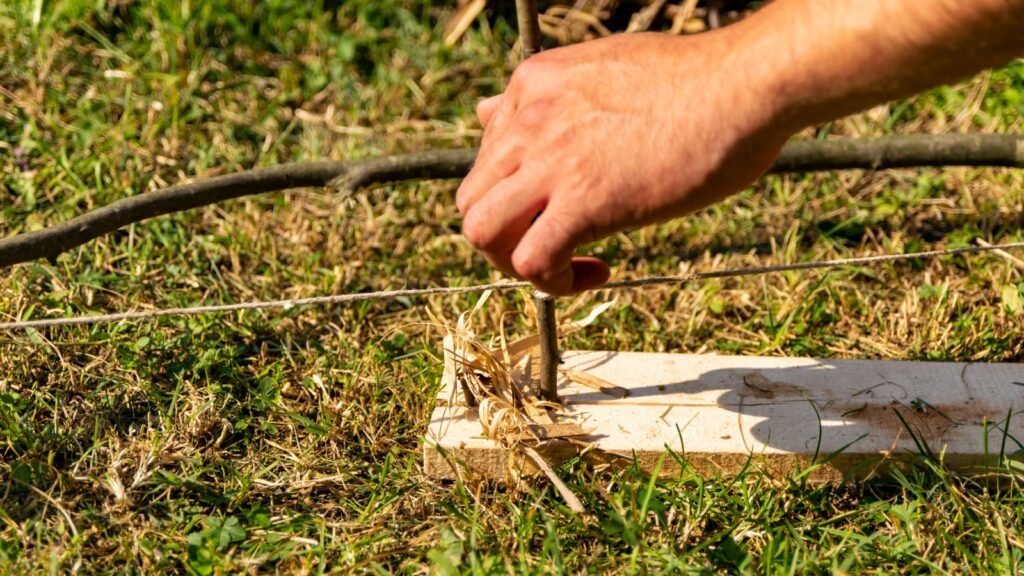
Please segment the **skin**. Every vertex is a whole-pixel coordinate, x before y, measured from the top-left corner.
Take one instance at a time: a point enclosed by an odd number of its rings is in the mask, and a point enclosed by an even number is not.
[[[574,256],[577,247],[619,231],[684,216],[745,189],[771,166],[785,141],[799,130],[1006,63],[1024,52],[1024,0],[832,0],[777,0],[751,17],[727,28],[690,37],[649,34],[621,35],[540,53],[519,65],[503,94],[481,102],[477,112],[485,129],[478,161],[457,192],[457,207],[464,216],[463,233],[495,266],[509,275],[527,279],[548,293],[560,295],[598,287],[609,279],[609,268],[597,258]]]

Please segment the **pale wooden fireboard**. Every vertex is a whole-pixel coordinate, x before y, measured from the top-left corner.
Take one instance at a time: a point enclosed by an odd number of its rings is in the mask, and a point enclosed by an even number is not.
[[[921,452],[910,431],[950,468],[966,472],[984,471],[986,462],[996,463],[1001,450],[1018,461],[1024,458],[1024,364],[922,362],[603,352],[565,352],[562,369],[584,371],[631,391],[622,400],[562,379],[558,392],[567,410],[591,435],[586,439],[598,449],[590,454],[593,461],[627,465],[635,459],[648,471],[671,450],[701,474],[730,477],[751,463],[779,476],[828,460],[810,473],[813,481],[862,478],[885,472],[890,464],[912,460]],[[510,466],[532,470],[528,462],[508,462],[509,452],[484,437],[474,409],[449,403],[450,391],[442,391],[429,427],[424,450],[426,474],[437,478],[455,478],[460,474],[499,480],[510,479]],[[543,453],[554,465],[578,454],[579,446],[553,440]],[[678,473],[679,462],[671,456],[663,458],[662,475]]]

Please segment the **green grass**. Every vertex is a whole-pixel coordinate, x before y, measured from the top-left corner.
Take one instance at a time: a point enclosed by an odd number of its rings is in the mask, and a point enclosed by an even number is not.
[[[653,483],[636,470],[600,475],[571,464],[560,471],[590,512],[577,518],[543,482],[510,489],[487,485],[443,484],[422,475],[419,453],[440,373],[440,336],[425,310],[450,319],[474,305],[473,295],[57,329],[0,336],[0,573],[180,573],[395,571],[480,572],[1012,572],[1024,569],[1024,493],[1012,473],[998,487],[952,476],[938,464],[879,483],[816,487],[750,470],[738,478],[701,478],[685,470],[676,478]],[[513,25],[501,17],[479,22],[455,48],[441,45],[442,20],[452,7],[422,0],[333,2],[11,0],[0,9],[0,235],[40,228],[121,197],[187,179],[298,159],[354,157],[474,144],[480,133],[471,113],[476,100],[499,90],[508,74]],[[138,224],[48,262],[6,269],[0,277],[0,311],[22,318],[487,281],[497,277],[460,236],[452,181],[391,186],[344,199],[318,189],[252,198]],[[902,359],[1023,361],[1020,270],[996,255],[832,271],[706,281],[689,286],[620,292],[617,305],[594,325],[563,344],[570,348]],[[1019,240],[1024,191],[1019,171],[950,169],[769,178],[741,196],[687,219],[614,237],[595,246],[621,277],[707,268],[916,250],[935,244]],[[1024,64],[1018,63],[970,82],[826,126],[804,137],[959,130],[1020,131],[1024,109]],[[522,294],[493,299],[480,318],[489,330],[527,331]]]

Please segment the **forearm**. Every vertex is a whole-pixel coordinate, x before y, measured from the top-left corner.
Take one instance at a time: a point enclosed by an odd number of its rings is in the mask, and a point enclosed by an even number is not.
[[[531,280],[544,291],[557,295],[592,288],[607,280],[609,269],[597,260],[573,257],[576,247],[614,232],[689,214],[746,187],[771,166],[784,142],[800,129],[1002,64],[1024,50],[1024,0],[777,0],[751,18],[714,32],[687,37],[627,34],[545,52],[521,64],[504,94],[479,109],[485,133],[476,165],[463,182],[457,198],[466,237],[503,271]]]
[[[902,98],[937,85],[953,82],[990,67],[1001,65],[1024,53],[1024,0],[838,0],[825,3],[817,0],[778,0],[746,23],[752,67],[777,121],[792,130],[859,111],[887,101]]]

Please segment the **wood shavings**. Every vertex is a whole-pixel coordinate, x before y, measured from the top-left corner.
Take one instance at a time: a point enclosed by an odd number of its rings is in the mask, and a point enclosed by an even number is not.
[[[562,371],[562,374],[571,381],[599,391],[619,399],[629,396],[629,391],[622,387],[618,386],[591,374],[585,372],[575,371]]]
[[[537,450],[552,441],[568,442],[578,446],[586,446],[587,430],[563,412],[563,405],[542,400],[538,395],[539,377],[539,337],[535,334],[507,342],[503,334],[497,341],[497,346],[487,346],[474,330],[473,319],[492,294],[488,291],[484,293],[472,310],[460,314],[454,325],[434,318],[435,323],[445,330],[443,356],[442,386],[451,392],[450,402],[475,407],[484,436],[532,461],[552,482],[572,510],[582,513],[582,506]],[[588,326],[616,303],[612,300],[595,307],[581,320],[560,323],[562,334],[575,332]],[[615,396],[624,390],[603,380],[572,373],[571,379]],[[513,476],[519,477],[521,470],[510,470]],[[512,457],[508,462],[523,461]]]

